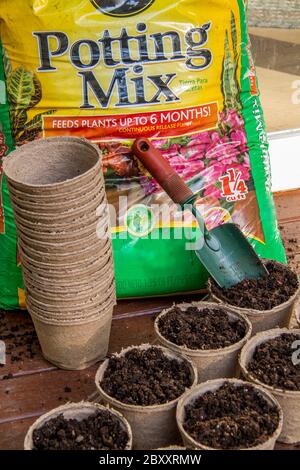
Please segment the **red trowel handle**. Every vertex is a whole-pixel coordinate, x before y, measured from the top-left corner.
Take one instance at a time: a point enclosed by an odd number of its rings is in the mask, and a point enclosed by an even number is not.
[[[140,138],[133,143],[133,153],[137,156],[144,166],[175,203],[182,205],[193,196],[193,192],[188,187],[183,180],[174,170],[164,158],[158,149],[154,147],[148,139]]]

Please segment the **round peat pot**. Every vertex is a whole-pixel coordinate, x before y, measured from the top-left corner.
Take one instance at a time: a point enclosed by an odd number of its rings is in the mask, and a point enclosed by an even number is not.
[[[18,243],[21,252],[29,259],[32,264],[39,263],[45,263],[53,266],[71,264],[77,260],[86,257],[86,259],[97,258],[102,255],[103,251],[106,247],[103,243],[99,240],[93,244],[81,243],[81,247],[76,251],[64,253],[52,253],[51,251],[47,253],[41,252],[38,250],[29,246],[23,242],[22,238],[19,238]]]
[[[113,307],[102,313],[97,318],[93,318],[89,321],[84,318],[80,322],[72,323],[72,319],[67,322],[58,322],[51,319],[42,319],[37,317],[33,314],[33,310],[29,308],[29,312],[32,318],[44,358],[61,369],[74,370],[78,370],[86,368],[105,358],[108,349],[111,325],[113,311]]]
[[[134,449],[153,449],[168,446],[177,440],[179,436],[175,418],[176,406],[180,397],[167,403],[148,406],[126,404],[107,394],[101,386],[101,382],[109,363],[109,359],[106,359],[98,369],[95,380],[96,384],[101,400],[106,404],[116,409],[124,415],[130,423],[133,434],[133,445]],[[183,356],[160,346],[155,346],[155,348],[160,348],[168,359],[174,359],[179,362],[185,361],[190,370],[193,387],[197,382],[197,370],[189,360]],[[154,346],[145,344],[138,346],[132,346],[115,355],[117,357],[123,356],[129,351],[133,349],[146,350]]]
[[[25,290],[26,297],[35,308],[40,311],[46,311],[52,316],[63,317],[67,315],[72,317],[72,313],[74,316],[79,313],[80,315],[92,309],[93,310],[98,306],[109,300],[115,300],[115,284],[113,279],[112,281],[103,287],[101,292],[97,286],[93,286],[88,290],[80,292],[67,298],[62,295],[51,296],[46,293],[42,295],[29,285],[26,285]]]
[[[229,303],[225,296],[217,295],[212,288],[212,282],[209,278],[208,284],[208,288],[211,300],[218,303],[226,306],[235,312],[244,314],[248,317],[252,324],[252,334],[256,334],[258,332],[268,330],[277,327],[283,327],[288,326],[295,302],[300,293],[300,285],[298,285],[297,291],[285,302],[269,310],[260,310],[249,308],[244,308],[235,306]],[[273,262],[276,265],[283,266],[288,269],[287,266],[281,263]]]
[[[209,392],[215,392],[219,389],[226,383],[234,384],[235,387],[249,386],[256,390],[270,405],[275,406],[278,411],[279,420],[277,428],[273,434],[274,435],[268,437],[265,442],[252,447],[235,449],[236,450],[251,450],[255,451],[260,450],[273,450],[282,428],[282,423],[283,419],[282,415],[282,411],[278,402],[270,393],[265,391],[262,387],[236,379],[218,378],[220,379],[211,380],[198,385],[185,393],[179,401],[177,406],[176,417],[177,422],[184,444],[188,448],[207,450],[223,450],[220,448],[215,448],[207,446],[193,438],[184,428],[184,424],[186,417],[186,407],[193,404],[198,398]],[[215,426],[218,426],[217,421]]]
[[[96,233],[94,233],[90,236],[85,238],[83,243],[82,239],[76,241],[72,241],[63,243],[55,243],[53,242],[49,243],[42,241],[35,240],[26,236],[24,233],[19,232],[18,237],[22,242],[22,244],[28,248],[47,255],[50,253],[56,256],[58,255],[62,256],[72,254],[79,251],[83,250],[83,246],[90,247],[95,246],[99,246],[103,252],[106,248],[110,240],[108,232],[106,236],[101,239],[97,237]]]
[[[104,213],[106,200],[105,195],[98,192],[90,202],[75,208],[70,205],[65,211],[62,211],[60,207],[58,207],[56,213],[48,212],[33,212],[29,210],[21,208],[20,206],[13,202],[12,203],[15,218],[21,222],[23,221],[27,224],[37,224],[47,228],[49,227],[64,225],[73,223],[74,220],[80,220],[92,216],[99,209],[98,214],[100,218]]]
[[[106,301],[107,298],[114,298],[115,288],[114,275],[112,274],[105,284],[104,282],[101,289],[98,287],[91,285],[91,289],[86,293],[75,295],[73,299],[66,299],[58,297],[57,299],[51,297],[49,298],[46,293],[45,296],[40,296],[34,289],[30,289],[30,285],[28,288],[25,280],[25,290],[26,296],[30,301],[33,306],[37,309],[41,309],[46,311],[55,313],[59,311],[61,314],[65,311],[74,311],[75,314],[78,310],[82,311],[94,308]]]
[[[121,429],[127,433],[128,441],[125,448],[120,450],[130,450],[132,447],[132,434],[130,426],[126,419],[117,411],[104,407],[98,404],[86,402],[80,402],[78,403],[71,403],[58,407],[43,415],[34,422],[27,432],[24,443],[24,450],[34,450],[34,431],[43,427],[48,421],[58,417],[62,414],[65,420],[74,420],[81,421],[90,417],[101,411],[108,413],[113,417],[117,418],[121,426]]]
[[[175,352],[183,354],[191,360],[197,369],[199,383],[205,381],[221,377],[232,377],[236,376],[238,364],[238,356],[240,351],[246,342],[250,338],[252,331],[252,327],[250,322],[245,315],[233,311],[229,308],[224,306],[218,307],[215,303],[205,302],[193,302],[189,304],[185,303],[176,306],[183,311],[190,307],[195,307],[200,310],[205,309],[220,309],[228,316],[230,320],[238,320],[244,323],[245,327],[245,336],[239,341],[229,346],[218,349],[191,349],[186,346],[180,346],[172,342],[163,336],[159,328],[159,322],[164,317],[174,308],[172,307],[161,312],[155,320],[154,327],[156,336],[160,344],[170,349]]]
[[[101,163],[100,152],[98,148],[87,140],[75,137],[55,137],[53,138],[43,139],[31,142],[13,151],[3,163],[4,172],[10,185],[16,189],[25,193],[36,195],[43,194],[43,195],[60,194],[73,191],[92,181],[101,171]]]
[[[39,291],[29,283],[25,282],[25,291],[27,296],[30,297],[32,303],[37,309],[40,308],[48,311],[52,311],[55,313],[58,309],[61,313],[65,310],[72,310],[72,306],[76,311],[80,308],[83,310],[91,308],[102,303],[104,299],[114,294],[115,289],[114,274],[112,273],[107,280],[101,284],[95,285],[91,284],[90,288],[84,291],[79,292],[74,295],[69,297],[49,294],[47,291]],[[66,294],[69,292],[66,288]]]
[[[114,272],[110,271],[105,277],[99,276],[97,280],[92,281],[88,278],[84,284],[73,287],[71,282],[68,286],[58,288],[49,281],[47,285],[42,286],[39,284],[28,275],[24,278],[26,289],[30,292],[32,296],[41,301],[50,301],[54,303],[62,301],[73,303],[78,299],[84,298],[86,299],[90,296],[92,292],[105,296],[114,283]]]
[[[59,278],[47,277],[47,273],[38,274],[34,271],[27,269],[23,264],[22,268],[25,285],[27,280],[31,285],[36,286],[37,289],[47,291],[51,288],[55,292],[58,294],[63,294],[67,291],[75,295],[79,291],[84,290],[92,284],[98,284],[113,271],[113,266],[112,259],[110,259],[110,263],[101,269],[96,270],[95,273],[86,276],[82,276],[79,274],[68,276],[67,278],[63,277]]]
[[[89,288],[90,285],[99,285],[108,276],[112,273],[113,269],[112,265],[105,268],[98,270],[94,273],[90,275],[81,277],[80,274],[74,276],[70,276],[66,279],[62,278],[57,279],[49,277],[45,274],[40,276],[36,273],[28,270],[22,265],[24,282],[25,286],[27,279],[30,284],[39,290],[49,292],[49,289],[59,295],[63,295],[68,291],[72,295],[76,296],[77,292],[79,292]]]
[[[41,204],[43,206],[55,204],[60,205],[60,203],[65,204],[65,203],[76,204],[76,201],[85,194],[89,194],[94,192],[95,188],[104,187],[104,179],[102,171],[99,171],[91,180],[77,188],[73,188],[70,192],[70,188],[66,188],[65,192],[61,191],[62,192],[48,194],[43,192],[33,194],[16,189],[8,180],[7,183],[10,195],[18,202],[21,201],[21,204],[28,203],[37,207]]]
[[[33,263],[21,253],[20,255],[22,266],[27,270],[32,272],[36,276],[41,276],[46,279],[52,279],[59,282],[60,280],[69,281],[75,280],[79,277],[82,279],[87,276],[97,273],[101,276],[106,275],[108,270],[113,269],[113,261],[110,254],[105,255],[105,257],[91,260],[89,263],[80,263],[76,265],[70,265],[58,266],[55,270],[52,265],[48,265],[45,263],[38,265]]]
[[[77,314],[71,311],[55,315],[41,310],[42,309],[36,309],[28,303],[27,306],[30,313],[36,320],[40,320],[42,323],[59,326],[67,326],[71,325],[75,327],[76,325],[78,326],[94,322],[108,315],[114,309],[116,302],[112,300],[110,300],[105,303],[94,308],[94,310],[83,310]]]
[[[103,183],[103,176],[100,172],[97,176],[86,189],[81,189],[75,193],[72,193],[71,197],[67,198],[67,196],[60,196],[56,199],[55,195],[37,197],[39,196],[31,196],[30,199],[23,193],[19,192],[16,194],[15,190],[9,185],[10,198],[13,204],[20,208],[20,209],[40,214],[58,214],[70,210],[70,208],[77,209],[89,203],[94,199],[95,195],[99,194],[104,200],[105,196],[105,189]]]
[[[96,320],[116,306],[116,298],[114,289],[111,289],[99,304],[95,304],[93,307],[78,308],[76,304],[70,308],[62,307],[55,310],[48,310],[46,306],[38,307],[33,303],[30,295],[27,295],[26,300],[26,304],[29,311],[34,317],[44,322],[54,325],[67,325],[72,322],[72,325],[90,322]]]
[[[96,215],[91,224],[90,222],[83,227],[83,221],[79,222],[79,226],[75,224],[68,224],[68,226],[50,227],[45,228],[38,224],[32,228],[30,228],[21,221],[15,220],[17,228],[17,231],[20,237],[24,234],[29,237],[34,241],[34,240],[56,244],[65,243],[71,243],[85,240],[87,238],[94,236],[100,239],[110,238],[110,231],[109,220],[106,218],[100,218]],[[99,233],[101,233],[101,237],[99,237]]]
[[[100,217],[96,213],[96,209],[91,213],[87,213],[82,217],[76,218],[66,222],[62,221],[59,223],[57,223],[53,220],[54,223],[41,223],[36,217],[36,221],[29,220],[19,216],[15,211],[14,214],[14,219],[17,226],[25,227],[36,232],[44,234],[49,234],[49,240],[51,240],[53,233],[59,234],[67,233],[75,231],[79,231],[85,228],[90,227],[95,231]]]
[[[242,375],[247,380],[259,385],[269,392],[277,399],[281,406],[283,411],[283,426],[279,441],[290,444],[300,442],[300,391],[287,390],[281,389],[276,386],[271,386],[264,383],[257,378],[253,373],[248,370],[248,365],[252,359],[257,347],[269,340],[280,337],[283,334],[294,334],[299,335],[299,341],[300,339],[300,329],[275,328],[275,329],[263,332],[257,334],[245,345],[240,354],[239,363]],[[298,357],[296,349],[291,350],[291,362],[293,352]],[[274,363],[274,369],[276,366]]]

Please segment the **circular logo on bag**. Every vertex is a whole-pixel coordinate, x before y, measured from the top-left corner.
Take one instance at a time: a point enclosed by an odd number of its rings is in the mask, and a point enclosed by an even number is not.
[[[153,230],[155,223],[155,219],[151,208],[146,206],[147,205],[139,204],[130,208],[127,212],[125,218],[125,225],[127,230],[132,236],[137,237],[143,237],[149,234]]]
[[[94,7],[98,9],[103,13],[110,16],[123,17],[131,16],[136,15],[142,12],[148,8],[153,4],[155,0],[90,0]]]

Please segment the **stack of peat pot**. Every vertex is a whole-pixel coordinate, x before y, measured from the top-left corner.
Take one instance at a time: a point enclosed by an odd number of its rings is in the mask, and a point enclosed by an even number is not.
[[[60,137],[36,141],[25,145],[10,154],[4,162],[4,169],[11,198],[18,235],[18,245],[23,271],[27,308],[33,320],[45,358],[59,367],[67,369],[82,369],[105,357],[108,347],[113,308],[116,302],[114,273],[112,249],[109,226],[109,217],[100,155],[98,148],[82,138]]]

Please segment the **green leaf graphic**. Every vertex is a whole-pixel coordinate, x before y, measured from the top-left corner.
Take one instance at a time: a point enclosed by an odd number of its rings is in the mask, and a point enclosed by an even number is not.
[[[224,98],[224,105],[225,109],[235,109],[239,112],[242,108],[242,104],[240,98],[240,90],[239,83],[237,77],[238,63],[239,57],[238,52],[237,35],[237,31],[235,18],[232,12],[231,21],[231,36],[234,56],[233,60],[229,40],[228,31],[226,31],[224,46],[224,56],[222,76],[222,90]]]
[[[27,109],[31,107],[31,101],[35,93],[35,86],[34,82],[33,73],[20,66],[15,69],[12,73],[7,83],[7,90],[9,98],[10,103],[20,108]]]
[[[3,48],[3,60],[5,76],[7,80],[8,80],[12,73],[12,68],[10,60],[9,60],[7,52],[5,48]]]
[[[11,126],[13,138],[15,138],[24,128],[24,126],[27,120],[27,114],[26,110],[22,109],[18,110],[17,108],[11,108],[10,115]]]
[[[225,51],[223,66],[222,87],[223,91],[225,108],[228,109],[234,109],[236,105],[237,88],[235,80],[234,65],[231,59],[231,53],[230,49],[228,36],[228,32],[226,32],[224,47],[224,53]]]
[[[231,32],[233,45],[234,57],[234,62],[237,69],[238,60],[238,56],[237,37],[237,29],[236,24],[235,17],[233,12],[231,12]]]
[[[57,111],[55,110],[50,110],[45,112],[37,114],[37,115],[24,126],[24,132],[18,137],[17,142],[21,143],[22,142],[29,140],[34,140],[34,139],[43,129],[43,116],[50,115]]]
[[[186,136],[181,136],[183,137],[179,137],[168,139],[168,141],[161,147],[163,150],[167,150],[172,144],[178,144],[182,146],[182,147],[187,146],[189,142],[191,142],[192,139],[190,137]]]
[[[34,93],[31,98],[30,104],[30,108],[34,107],[35,106],[41,101],[42,97],[42,90],[41,85],[39,79],[35,76],[37,75],[33,74],[34,92]]]

